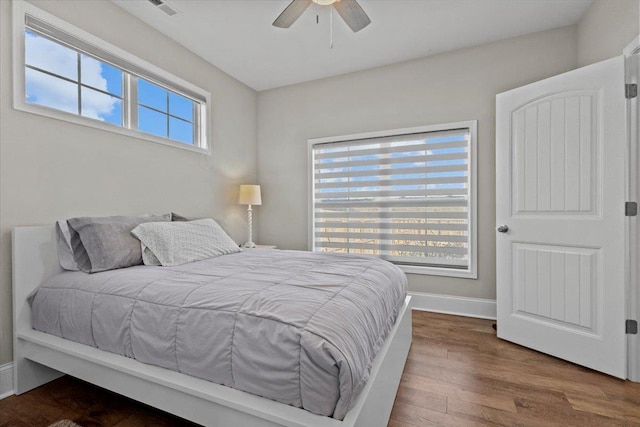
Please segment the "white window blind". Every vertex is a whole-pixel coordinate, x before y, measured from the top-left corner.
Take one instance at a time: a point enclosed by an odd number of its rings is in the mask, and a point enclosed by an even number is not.
[[[471,255],[470,162],[471,128],[451,129],[366,139],[311,144],[313,229],[312,233],[313,251],[366,254],[374,255],[398,264],[469,270]]]

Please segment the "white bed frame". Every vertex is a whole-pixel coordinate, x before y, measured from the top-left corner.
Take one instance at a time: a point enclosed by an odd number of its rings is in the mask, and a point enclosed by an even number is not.
[[[13,230],[14,389],[16,394],[21,394],[67,374],[200,424],[210,426],[273,427],[277,426],[298,427],[370,427],[387,425],[411,343],[411,297],[407,295],[397,321],[373,363],[369,380],[353,407],[342,421],[316,415],[301,409],[166,369],[141,363],[135,360],[31,329],[30,308],[27,298],[43,281],[61,271],[57,257],[55,231],[53,226],[38,227],[21,227]]]

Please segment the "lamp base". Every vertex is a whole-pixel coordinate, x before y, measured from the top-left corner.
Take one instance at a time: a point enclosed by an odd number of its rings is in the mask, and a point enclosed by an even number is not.
[[[256,246],[256,244],[254,242],[250,241],[243,243],[242,247],[247,248],[255,248]]]

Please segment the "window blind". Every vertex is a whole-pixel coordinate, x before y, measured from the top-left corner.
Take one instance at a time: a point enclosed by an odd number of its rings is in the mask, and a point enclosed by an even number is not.
[[[470,129],[465,128],[370,139],[313,144],[311,151],[313,172],[313,249],[317,251],[350,253],[374,255],[398,264],[468,269],[470,257],[470,175],[469,171]]]

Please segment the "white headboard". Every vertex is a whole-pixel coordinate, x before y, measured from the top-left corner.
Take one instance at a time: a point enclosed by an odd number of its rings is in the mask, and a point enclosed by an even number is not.
[[[12,235],[12,263],[13,285],[13,317],[14,337],[19,330],[31,329],[30,306],[27,301],[28,295],[47,279],[58,273],[63,271],[59,264],[57,254],[55,228],[51,226],[42,226],[38,227],[19,227],[14,229]]]
[[[18,338],[18,333],[31,331],[31,307],[27,300],[28,296],[44,281],[63,270],[60,266],[57,255],[55,226],[40,226],[38,227],[19,227],[14,229],[12,235],[12,272],[13,308],[14,362],[14,393],[20,394],[62,375],[63,374],[25,359]]]

